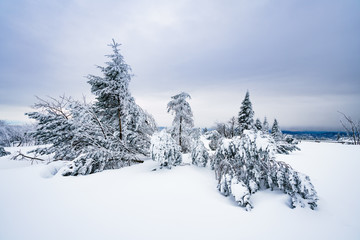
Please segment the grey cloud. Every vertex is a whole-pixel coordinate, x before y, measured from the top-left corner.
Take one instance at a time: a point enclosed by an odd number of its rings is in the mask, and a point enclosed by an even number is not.
[[[277,114],[282,124],[289,126],[293,125],[318,126],[324,125],[335,127],[339,120],[331,113],[344,109],[356,117],[360,118],[359,108],[360,72],[358,65],[360,61],[360,4],[357,0],[333,1],[318,0],[314,1],[267,1],[151,1],[47,1],[1,1],[0,6],[0,47],[0,104],[28,106],[34,95],[58,95],[64,93],[76,96],[89,95],[89,88],[84,77],[88,74],[100,74],[94,65],[102,65],[109,50],[106,44],[114,38],[123,44],[122,51],[127,62],[132,66],[135,76],[131,84],[132,92],[141,104],[152,112],[161,125],[169,125],[171,121],[163,117],[166,103],[172,94],[186,90],[193,95],[194,111],[197,125],[208,125],[217,120],[223,121],[235,114],[247,89],[253,98],[255,110],[259,116]],[[206,107],[200,107],[203,102],[212,104],[211,111],[203,111]],[[311,116],[315,112],[322,118],[315,119]],[[318,101],[315,105],[306,99]]]

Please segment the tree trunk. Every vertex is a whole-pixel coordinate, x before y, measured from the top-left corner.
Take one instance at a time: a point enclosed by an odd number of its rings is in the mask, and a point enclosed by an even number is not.
[[[119,104],[118,112],[119,128],[119,136],[120,140],[123,140],[122,130],[121,115],[121,106],[120,97],[118,97],[118,106]]]

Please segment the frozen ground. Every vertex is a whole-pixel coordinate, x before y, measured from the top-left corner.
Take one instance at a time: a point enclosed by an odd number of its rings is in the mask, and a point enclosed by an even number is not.
[[[50,165],[37,164],[31,165],[27,162],[14,162],[5,157],[0,158],[0,240],[31,239],[249,239],[360,239],[360,176],[358,172],[360,168],[360,147],[328,143],[314,143],[304,142],[299,145],[302,151],[286,156],[278,156],[278,160],[286,161],[299,171],[309,175],[317,190],[320,198],[319,207],[315,212],[309,209],[289,209],[288,204],[288,196],[278,192],[265,191],[256,193],[252,198],[254,208],[250,213],[235,205],[232,199],[224,197],[217,191],[213,172],[208,169],[188,165],[166,170],[150,171],[158,165],[150,160],[143,164],[117,170],[110,170],[88,176],[70,177],[52,176],[51,174],[61,163]]]

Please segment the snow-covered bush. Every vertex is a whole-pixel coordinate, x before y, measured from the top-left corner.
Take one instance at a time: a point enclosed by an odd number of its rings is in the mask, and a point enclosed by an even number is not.
[[[116,169],[121,168],[125,166],[129,166],[133,163],[143,162],[136,159],[133,155],[129,155],[126,151],[120,150],[121,148],[117,151],[115,149],[97,148],[91,148],[86,151],[81,155],[74,160],[66,164],[59,172],[64,176],[75,176],[80,174],[85,175],[98,172],[109,169]]]
[[[154,134],[151,139],[150,153],[153,160],[158,162],[160,164],[160,168],[165,167],[170,168],[177,165],[181,164],[182,160],[181,148],[180,147],[166,130],[165,129],[160,132]]]
[[[207,163],[209,160],[209,154],[203,143],[200,139],[196,140],[195,140],[192,147],[191,154],[192,164],[203,167],[205,167]]]
[[[231,139],[223,139],[215,155],[215,159],[212,163],[212,168],[215,169],[218,182],[218,188],[220,192],[226,196],[233,195],[240,206],[244,206],[247,210],[251,209],[250,196],[261,189],[269,188],[281,190],[290,195],[292,202],[292,208],[299,205],[303,207],[307,204],[313,209],[318,205],[316,203],[318,199],[316,192],[308,176],[297,172],[285,163],[276,161],[275,156],[276,147],[272,138],[268,135],[261,132],[255,132],[251,130],[244,130],[243,134],[239,137]],[[239,190],[240,186],[246,186],[248,192]],[[237,189],[232,189],[235,185]]]
[[[8,155],[10,155],[10,152],[5,151],[4,147],[1,147],[0,145],[0,157]]]
[[[217,130],[212,130],[214,131],[209,131],[204,134],[206,135],[204,135],[207,140],[210,140],[209,147],[211,150],[215,151],[218,147],[222,137]]]

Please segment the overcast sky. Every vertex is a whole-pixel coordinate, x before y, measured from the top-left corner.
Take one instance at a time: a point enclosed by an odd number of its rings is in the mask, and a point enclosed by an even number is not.
[[[237,114],[245,94],[248,89],[256,117],[263,119],[266,115],[271,122],[275,116],[283,129],[340,129],[338,110],[360,120],[360,0],[244,0],[188,1],[104,0],[100,1],[82,0],[32,0],[1,0],[0,5],[0,119],[15,121],[28,121],[24,115],[36,100],[34,96],[58,96],[64,94],[79,98],[84,94],[89,99],[93,99],[85,76],[89,74],[101,75],[94,65],[102,65],[111,49],[107,46],[113,38],[122,45],[121,50],[126,62],[132,67],[134,76],[129,87],[137,103],[153,115],[160,126],[171,126],[172,116],[166,112],[166,105],[172,95],[186,90],[192,97],[190,103],[193,109],[195,125],[199,127],[210,127],[216,122],[225,121]]]

